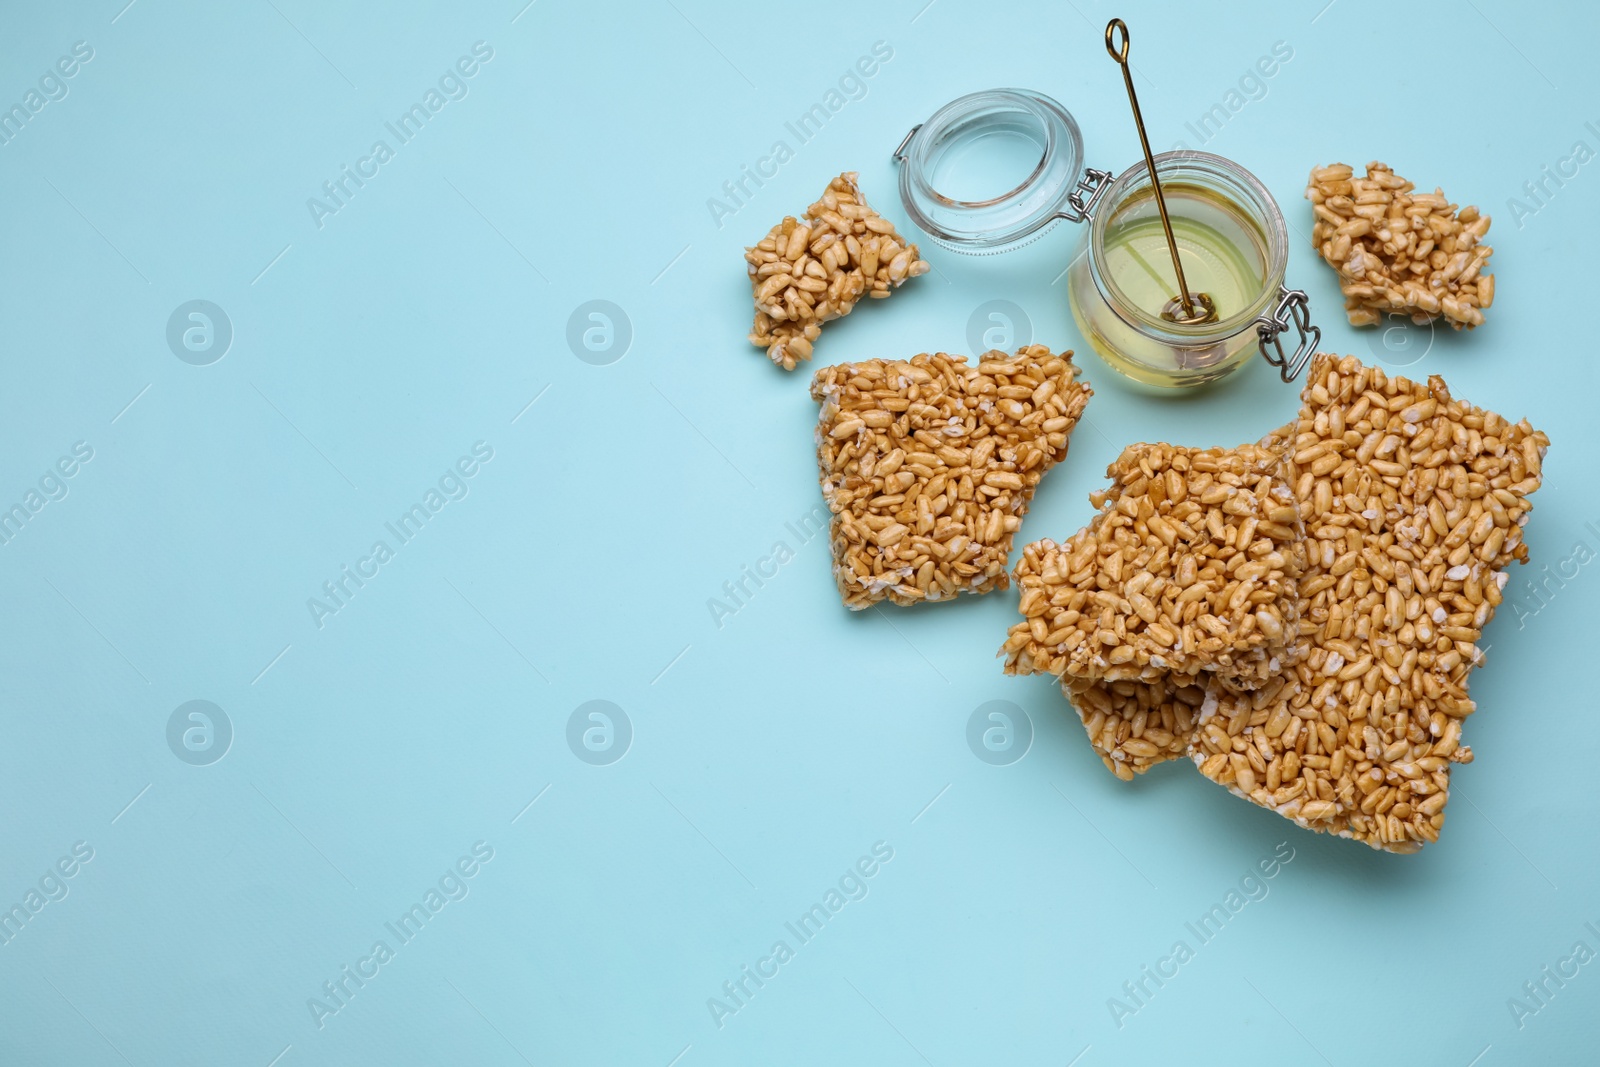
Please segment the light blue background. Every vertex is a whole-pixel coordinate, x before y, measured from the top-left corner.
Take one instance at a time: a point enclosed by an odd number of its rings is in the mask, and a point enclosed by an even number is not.
[[[1593,746],[1596,568],[1584,566],[1536,615],[1495,621],[1445,835],[1409,859],[1304,832],[1171,764],[1128,786],[1106,774],[1048,679],[1006,679],[993,655],[1015,613],[1014,592],[911,611],[845,613],[830,581],[826,543],[786,531],[818,503],[808,370],[783,375],[743,340],[751,310],[740,250],[852,168],[874,204],[903,225],[889,153],[908,129],[956,94],[1006,84],[1050,93],[1077,115],[1091,164],[1119,171],[1138,153],[1120,80],[1100,41],[1108,17],[1126,17],[1153,142],[1166,149],[1280,40],[1294,56],[1207,144],[1261,176],[1293,226],[1289,281],[1310,291],[1327,348],[1447,377],[1455,393],[1546,429],[1554,443],[1511,598],[1581,542],[1600,550],[1592,328],[1600,163],[1588,163],[1519,228],[1506,201],[1582,141],[1600,150],[1594,11],[1587,5],[1311,3],[746,5],[703,0],[372,5],[99,1],[10,7],[0,33],[0,105],[15,102],[78,40],[95,55],[0,153],[0,506],[11,507],[79,440],[95,455],[0,553],[0,907],[16,902],[79,840],[95,855],[0,953],[0,1062],[8,1064],[1069,1064],[1192,1062],[1594,1063],[1600,964],[1589,964],[1519,1029],[1506,1002],[1600,923]],[[974,261],[926,248],[937,271],[823,333],[814,363],[965,348],[969,315],[996,297],[1022,305],[1038,341],[1076,349],[1097,392],[1067,460],[1044,484],[1021,535],[1065,537],[1085,521],[1104,466],[1126,442],[1237,443],[1287,421],[1296,395],[1262,365],[1212,394],[1168,401],[1136,395],[1083,347],[1057,281],[1079,238],[1066,227],[1018,254]],[[1492,214],[1499,299],[1475,334],[1393,337],[1394,352],[1344,324],[1334,277],[1311,253],[1303,180],[1313,164],[1376,159]],[[479,440],[494,458],[320,630],[305,606]],[[477,40],[494,59],[321,228],[305,202],[356,159]],[[320,1030],[306,1005],[479,840],[494,858]],[[721,1029],[706,1006],[879,840],[894,858]],[[879,41],[894,58],[720,228],[706,206]],[[972,710],[995,698],[1024,706],[1036,737],[1019,763],[980,763],[964,740]],[[166,746],[167,717],[193,698],[223,707],[236,734],[223,760],[191,767]],[[164,340],[172,310],[196,298],[225,308],[235,336],[219,363],[182,363]],[[608,767],[580,762],[565,740],[574,708],[613,700],[633,724],[631,750]],[[568,349],[568,316],[594,298],[622,306],[634,336],[620,362],[591,366]],[[1185,930],[1283,840],[1296,856],[1210,945]],[[1182,938],[1196,955],[1119,1029],[1106,1002]],[[795,556],[719,629],[706,602],[782,540]]]

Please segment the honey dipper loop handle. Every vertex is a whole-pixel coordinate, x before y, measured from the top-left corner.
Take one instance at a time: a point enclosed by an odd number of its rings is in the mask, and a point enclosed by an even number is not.
[[[1105,36],[1106,49],[1113,59],[1122,65],[1126,66],[1130,40],[1126,24],[1119,18],[1114,18],[1107,24]],[[1121,31],[1122,39],[1120,47],[1114,44],[1114,36],[1117,31]]]

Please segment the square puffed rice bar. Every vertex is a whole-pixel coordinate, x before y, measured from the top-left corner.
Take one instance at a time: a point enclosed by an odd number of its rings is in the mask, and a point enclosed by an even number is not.
[[[1439,376],[1421,384],[1324,353],[1310,367],[1297,422],[1282,434],[1306,538],[1306,565],[1299,582],[1299,628],[1295,661],[1280,677],[1249,694],[1210,687],[1189,752],[1204,775],[1308,828],[1348,837],[1389,852],[1409,852],[1438,839],[1445,817],[1451,764],[1473,758],[1461,741],[1463,721],[1474,711],[1466,676],[1482,659],[1477,640],[1501,602],[1508,564],[1528,558],[1522,535],[1549,441],[1544,433],[1455,399]]]
[[[1067,453],[1069,437],[1093,391],[1078,379],[1071,351],[1058,354],[1034,344],[1011,356],[992,350],[971,367],[963,356],[919,354],[908,360],[872,360],[820,368],[814,377],[810,394],[822,405],[816,434],[822,493],[831,512],[830,537],[836,583],[846,606],[857,611],[884,599],[903,606],[1008,587],[1006,565],[1013,537],[1042,476]]]

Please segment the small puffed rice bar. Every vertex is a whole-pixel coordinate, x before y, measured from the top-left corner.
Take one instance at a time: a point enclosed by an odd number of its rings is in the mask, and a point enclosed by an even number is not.
[[[756,310],[750,341],[765,350],[774,364],[792,371],[800,360],[809,360],[823,323],[847,315],[863,296],[882,299],[910,278],[928,272],[930,266],[921,259],[916,245],[906,242],[889,222],[868,206],[861,193],[856,172],[847,172],[832,180],[822,196],[801,219],[786,217],[756,245],[745,250]]]
[[[963,356],[921,353],[908,360],[874,360],[819,368],[810,395],[822,405],[816,435],[822,493],[831,512],[830,539],[836,583],[846,606],[858,611],[884,599],[901,606],[1008,588],[1007,561],[1014,535],[1042,476],[1067,454],[1069,438],[1093,391],[1078,379],[1071,351],[1058,354],[1035,344],[1010,355],[992,350],[971,367]]]
[[[1492,249],[1482,241],[1492,221],[1473,206],[1458,210],[1437,187],[1431,194],[1413,192],[1415,186],[1381,162],[1370,162],[1365,177],[1357,177],[1350,165],[1340,164],[1313,169],[1305,192],[1315,212],[1311,244],[1338,275],[1349,321],[1356,326],[1378,324],[1384,315],[1405,315],[1419,325],[1442,317],[1453,329],[1473,328],[1484,323],[1483,311],[1494,302],[1495,276],[1485,272]]]

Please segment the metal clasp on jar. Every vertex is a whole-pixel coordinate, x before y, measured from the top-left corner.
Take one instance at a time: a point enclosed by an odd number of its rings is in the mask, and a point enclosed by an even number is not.
[[[1078,223],[1092,216],[1095,207],[1111,183],[1113,176],[1110,172],[1087,167],[1082,177],[1066,199],[1071,211],[1058,212],[1055,217]]]
[[[1310,322],[1309,299],[1305,292],[1280,286],[1280,299],[1272,314],[1256,319],[1260,351],[1268,363],[1279,369],[1281,380],[1291,383],[1302,371],[1313,355],[1321,337],[1321,329]],[[1291,326],[1291,321],[1297,330],[1299,343],[1291,355],[1285,356],[1280,334]]]

